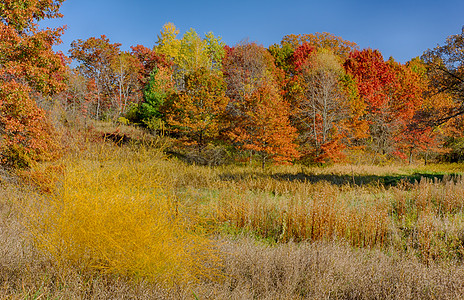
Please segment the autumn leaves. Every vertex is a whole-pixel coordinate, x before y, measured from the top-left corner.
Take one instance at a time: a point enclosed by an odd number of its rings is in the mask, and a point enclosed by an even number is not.
[[[64,55],[55,53],[51,48],[59,39],[62,29],[38,31],[35,24],[40,18],[57,15],[61,1],[44,3],[30,0],[23,12],[12,4],[7,4],[2,14],[0,51],[1,81],[0,123],[2,131],[3,162],[19,160],[27,166],[27,161],[44,158],[53,151],[52,128],[46,121],[45,115],[34,101],[59,93],[65,105],[80,117],[109,120],[123,118],[157,133],[165,133],[195,147],[200,154],[209,144],[220,144],[258,158],[264,163],[268,160],[286,164],[300,159],[310,163],[325,163],[347,160],[353,149],[369,155],[375,163],[395,157],[406,158],[436,150],[446,134],[432,130],[432,123],[424,121],[431,111],[453,111],[457,106],[450,97],[431,93],[429,86],[432,56],[437,54],[432,51],[425,56],[429,65],[417,58],[405,64],[384,59],[379,51],[369,49],[359,50],[356,44],[327,33],[285,36],[280,43],[266,48],[255,43],[243,42],[233,47],[226,46],[213,32],[201,37],[191,28],[179,39],[179,30],[170,22],[163,27],[153,48],[137,45],[129,51],[121,51],[120,44],[111,42],[106,36],[73,41],[69,54],[77,66],[71,71]]]
[[[53,138],[53,127],[47,119],[45,111],[37,105],[36,100],[53,95],[65,89],[64,74],[66,69],[64,56],[56,53],[52,50],[52,46],[59,42],[59,38],[63,31],[63,28],[41,30],[37,28],[36,22],[45,17],[55,17],[60,16],[57,12],[62,1],[48,1],[29,0],[25,1],[2,1],[0,15],[0,135],[0,156],[1,164],[11,167],[27,167],[32,160],[49,159],[58,148]]]

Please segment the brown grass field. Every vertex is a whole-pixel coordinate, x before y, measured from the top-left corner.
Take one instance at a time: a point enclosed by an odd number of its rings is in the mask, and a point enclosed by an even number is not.
[[[67,155],[55,162],[37,164],[32,169],[13,174],[2,171],[0,175],[0,299],[464,299],[464,165],[394,165],[390,166],[336,165],[328,167],[280,166],[229,165],[213,167],[191,165],[163,154],[161,140],[121,145],[95,139],[90,135],[73,140]],[[130,129],[121,127],[118,134],[137,135]],[[102,125],[100,131],[113,130]]]

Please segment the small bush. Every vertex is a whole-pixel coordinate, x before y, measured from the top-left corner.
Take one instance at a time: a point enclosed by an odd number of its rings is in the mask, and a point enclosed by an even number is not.
[[[27,152],[25,148],[17,144],[13,144],[8,147],[3,147],[0,155],[1,161],[3,165],[9,168],[16,169],[25,169],[31,167],[32,160],[30,156]]]

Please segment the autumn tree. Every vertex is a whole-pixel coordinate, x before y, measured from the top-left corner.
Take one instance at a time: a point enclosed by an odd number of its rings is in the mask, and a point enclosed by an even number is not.
[[[138,70],[139,72],[139,80],[141,85],[145,86],[147,83],[153,70],[154,70],[160,67],[165,68],[172,68],[172,63],[165,55],[158,52],[154,49],[148,48],[142,45],[131,46],[131,55],[136,58],[139,64]]]
[[[165,56],[168,60],[172,60],[177,57],[180,47],[180,41],[177,37],[179,33],[179,31],[174,24],[169,22],[165,24],[160,32],[156,45],[156,52],[157,52]]]
[[[113,87],[116,86],[113,65],[118,58],[120,53],[120,43],[111,43],[109,39],[103,35],[99,38],[92,37],[86,40],[77,40],[72,42],[70,52],[71,58],[75,59],[79,64],[77,68],[86,78],[94,80],[96,88],[96,98],[95,117],[97,120],[101,118],[106,109],[111,108],[112,101],[114,101],[114,91]]]
[[[421,58],[428,65],[427,72],[431,86],[431,95],[441,93],[445,93],[450,96],[457,105],[454,105],[444,112],[438,112],[436,115],[430,114],[430,122],[435,125],[441,124],[451,119],[464,114],[464,25],[461,34],[453,35],[448,37],[444,45],[425,51]]]
[[[412,69],[411,64],[406,65],[396,62],[392,58],[388,62],[389,66],[395,74],[396,88],[392,93],[391,107],[393,118],[397,120],[399,129],[396,133],[395,139],[396,145],[396,154],[401,157],[408,157],[411,164],[414,154],[425,152],[429,148],[435,143],[434,139],[433,128],[430,126],[418,126],[416,116],[424,107],[425,102],[424,97],[427,85],[425,77],[421,76],[420,71]]]
[[[26,1],[1,1],[0,6],[0,133],[0,152],[2,164],[18,167],[27,166],[31,160],[49,159],[57,148],[53,136],[53,128],[44,110],[38,107],[36,100],[40,98],[46,98],[59,92],[65,88],[64,79],[66,68],[65,57],[61,54],[53,51],[52,46],[61,43],[60,37],[63,32],[63,28],[40,30],[37,23],[43,19],[61,17],[59,10],[63,0],[50,1],[28,0]]]
[[[464,118],[462,115],[449,118],[451,112],[459,110],[460,103],[450,94],[446,92],[439,92],[437,87],[432,84],[429,79],[431,65],[427,63],[420,58],[415,58],[407,63],[408,68],[418,76],[422,85],[423,92],[423,102],[421,108],[416,111],[413,119],[409,127],[413,132],[413,143],[420,142],[418,149],[423,149],[422,154],[426,163],[430,154],[437,154],[448,160],[454,160],[459,157],[461,152],[460,145],[463,138]]]
[[[140,93],[142,89],[139,81],[140,67],[141,69],[140,61],[129,52],[120,52],[113,60],[111,66],[115,82],[115,88],[113,88],[111,105],[116,108],[118,115],[124,115],[130,106],[138,104],[141,97]]]
[[[367,105],[366,119],[369,123],[369,133],[372,139],[367,141],[369,149],[380,156],[393,154],[406,159],[407,154],[411,155],[413,151],[419,150],[419,146],[427,143],[426,135],[419,135],[418,129],[414,129],[413,118],[423,105],[423,86],[418,75],[406,66],[398,63],[391,59],[385,62],[379,50],[367,49],[353,52],[345,63],[345,68],[357,82],[360,95]]]
[[[347,72],[352,75],[358,85],[359,94],[367,106],[367,110],[366,119],[369,123],[369,134],[372,138],[367,141],[369,149],[373,152],[379,155],[385,155],[395,151],[394,147],[395,145],[393,137],[397,125],[392,117],[393,113],[390,106],[390,91],[394,91],[395,75],[387,64],[378,50],[365,49],[361,51],[355,51],[349,56],[344,65]]]
[[[298,74],[303,90],[303,97],[299,98],[294,107],[294,117],[300,133],[300,141],[303,151],[306,156],[310,156],[315,162],[332,161],[337,161],[343,156],[342,151],[346,146],[342,143],[342,139],[346,134],[345,121],[349,119],[350,109],[350,102],[344,90],[340,80],[344,74],[344,71],[339,58],[332,53],[326,50],[320,50],[298,66]]]
[[[359,48],[356,43],[341,39],[342,38],[326,32],[321,33],[305,34],[294,35],[294,34],[284,36],[281,42],[282,45],[291,45],[293,49],[297,49],[300,46],[306,43],[311,46],[317,49],[321,49],[319,48],[330,50],[336,55],[345,58],[353,51]]]
[[[216,117],[212,118],[210,125],[205,126],[204,116],[209,115],[208,119],[217,114],[218,108],[223,101],[222,90],[222,60],[224,56],[224,43],[211,32],[207,33],[205,38],[201,38],[192,27],[185,33],[181,39],[177,38],[179,31],[172,23],[167,23],[159,34],[155,51],[166,57],[170,64],[171,75],[174,85],[174,89],[170,89],[171,107],[169,119],[165,119],[175,130],[184,134],[199,145],[200,151],[206,145],[215,127]],[[148,93],[152,88],[148,88],[145,93],[145,103],[163,103],[166,99],[166,94],[157,92],[151,94],[152,100],[147,99]],[[178,105],[185,105],[198,113],[198,127],[193,126],[193,120],[187,112]],[[182,121],[171,113],[176,110],[187,119]],[[157,84],[152,80],[149,84],[159,86],[166,86],[166,80]],[[203,96],[207,97],[204,100],[198,98]],[[164,68],[160,68],[164,72],[169,72]],[[195,81],[194,76],[199,76]],[[207,79],[208,75],[212,78]]]
[[[261,158],[263,168],[266,161],[270,159],[275,162],[282,163],[290,163],[299,156],[295,142],[296,136],[296,129],[291,126],[289,119],[289,105],[281,99],[279,92],[274,85],[267,82],[263,82],[249,94],[245,95],[243,101],[232,104],[235,111],[241,111],[240,115],[236,115],[232,122],[233,126],[229,132],[229,136],[234,143],[240,148],[246,150],[250,150],[257,153]]]
[[[281,71],[275,67],[273,57],[266,49],[254,43],[245,43],[232,48],[228,48],[224,63],[224,69],[227,86],[227,94],[230,99],[226,112],[230,121],[229,136],[234,144],[241,149],[252,151],[260,155],[263,165],[268,158],[278,162],[290,162],[299,155],[294,142],[296,135],[296,129],[291,126],[289,119],[289,104],[282,99],[280,87],[278,81]]]
[[[221,70],[222,66],[222,60],[225,54],[224,49],[225,44],[222,42],[220,37],[216,37],[212,32],[207,33],[205,38],[201,38],[192,27],[183,35],[181,39],[177,38],[179,31],[173,23],[166,23],[158,36],[157,46],[155,48],[157,52],[164,55],[172,62],[173,72],[173,79],[175,80],[177,90],[182,91],[185,87],[185,77],[199,69]]]
[[[97,100],[96,98],[95,83],[93,79],[89,79],[85,77],[76,70],[74,69],[69,72],[66,92],[65,93],[65,98],[62,102],[65,106],[66,110],[75,116],[91,117],[92,110],[91,109],[95,104]]]
[[[275,67],[273,58],[263,47],[253,43],[245,43],[232,48],[227,48],[227,52],[224,62],[224,70],[227,86],[227,96],[233,101],[242,101],[245,95],[250,94],[261,84],[266,81],[276,83],[276,74],[278,71]]]
[[[200,153],[207,145],[211,141],[217,138],[220,132],[224,127],[223,118],[228,99],[225,95],[226,88],[222,73],[215,71],[211,71],[204,68],[200,68],[187,75],[185,79],[185,90],[177,94],[173,94],[166,112],[166,119],[169,124],[178,131],[186,136],[188,140],[196,144]]]

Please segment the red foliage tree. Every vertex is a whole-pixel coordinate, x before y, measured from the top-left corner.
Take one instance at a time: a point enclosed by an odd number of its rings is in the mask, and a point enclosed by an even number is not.
[[[386,62],[379,51],[367,49],[360,51],[356,51],[351,54],[344,65],[347,72],[353,76],[357,83],[360,96],[367,105],[367,119],[369,123],[369,133],[372,139],[368,145],[376,154],[394,154],[402,158],[406,158],[408,154],[419,151],[430,141],[430,127],[420,131],[414,123],[414,116],[422,107],[424,102],[423,98],[424,86],[419,75],[406,66],[390,60]]]
[[[112,65],[120,53],[120,49],[121,44],[117,43],[111,43],[109,39],[104,35],[99,38],[92,37],[86,40],[77,40],[72,42],[70,51],[71,57],[79,62],[78,69],[80,73],[88,79],[93,79],[95,83],[97,100],[95,110],[95,118],[100,119],[105,109],[111,108],[111,103],[113,95],[113,87],[116,86],[115,78]]]
[[[66,68],[66,60],[63,55],[52,50],[52,46],[61,42],[60,37],[63,32],[63,28],[39,30],[37,24],[41,19],[60,17],[59,9],[63,0],[51,1],[29,0],[20,2],[7,0],[0,3],[0,67],[0,128],[1,136],[0,147],[2,164],[19,167],[27,166],[31,160],[49,159],[58,148],[53,138],[53,129],[44,110],[38,107],[35,99],[46,97],[61,91],[65,88],[64,79]]]
[[[316,48],[308,43],[304,43],[304,44],[298,47],[294,52],[292,56],[292,61],[294,68],[295,72],[296,71],[300,70],[303,65],[307,64],[308,60],[311,55],[315,53]]]
[[[156,52],[155,50],[146,47],[142,45],[131,46],[131,54],[139,61],[140,65],[140,70],[139,79],[142,83],[142,87],[146,85],[150,77],[150,73],[155,69],[159,67],[172,67],[172,62],[167,60],[165,56]]]

